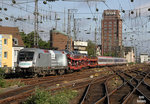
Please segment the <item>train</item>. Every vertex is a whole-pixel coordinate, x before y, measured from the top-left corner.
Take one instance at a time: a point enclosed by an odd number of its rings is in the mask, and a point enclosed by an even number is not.
[[[15,72],[19,75],[29,75],[34,77],[37,76],[41,75],[43,76],[52,74],[56,74],[61,75],[70,72],[72,72],[86,68],[96,67],[112,65],[118,65],[127,64],[127,62],[125,58],[109,57],[103,56],[91,57],[86,55],[76,54],[72,52],[66,51],[49,50],[34,48],[25,48],[21,50],[20,49],[17,60],[17,66]]]

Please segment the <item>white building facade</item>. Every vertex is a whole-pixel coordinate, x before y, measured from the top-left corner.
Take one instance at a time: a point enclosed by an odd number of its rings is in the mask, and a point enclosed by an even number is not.
[[[13,47],[12,50],[12,68],[14,69],[17,65],[17,59],[19,51],[25,47]]]
[[[134,49],[133,47],[124,47],[125,51],[124,53],[124,57],[125,57],[128,63],[132,63],[133,62],[134,64],[135,60],[135,56]]]
[[[145,53],[141,54],[140,55],[140,63],[148,62],[149,56],[148,58],[148,54],[143,54]]]
[[[80,41],[75,41],[73,42],[74,50],[75,51],[77,51],[82,54],[88,54],[87,50],[86,52],[86,47],[88,46],[88,42]]]

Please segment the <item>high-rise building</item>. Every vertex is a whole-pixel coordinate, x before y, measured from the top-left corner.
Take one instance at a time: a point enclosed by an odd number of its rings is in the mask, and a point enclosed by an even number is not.
[[[103,14],[103,18],[101,22],[102,28],[101,38],[102,50],[102,55],[118,56],[121,56],[122,44],[122,19],[120,17],[120,11],[118,10],[104,10]]]

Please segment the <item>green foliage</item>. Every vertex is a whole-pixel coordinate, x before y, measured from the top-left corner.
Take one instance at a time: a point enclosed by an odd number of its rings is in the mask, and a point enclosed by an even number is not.
[[[129,62],[131,63],[127,63],[130,65],[136,64],[133,62]]]
[[[34,44],[34,32],[28,33],[30,34],[25,34],[24,32],[20,32],[20,34],[24,43],[27,48],[33,48]],[[46,42],[47,41],[43,41],[39,36],[39,48],[49,49],[50,45],[50,41]]]
[[[6,87],[17,85],[18,85],[18,87],[26,85],[24,83],[20,81],[13,80],[9,82],[7,82]]]
[[[1,88],[5,88],[6,86],[6,81],[2,78],[0,78],[0,86]]]
[[[2,68],[0,68],[0,78],[4,78],[5,70]]]
[[[41,39],[39,39],[39,48],[49,49],[50,47],[50,41],[46,42]]]
[[[106,53],[102,56],[108,56],[115,57],[119,57],[114,53],[108,52],[110,53]]]
[[[42,89],[36,89],[35,92],[35,94],[30,97],[29,98],[26,102],[23,103],[26,104],[69,104],[69,101],[76,96],[77,96],[77,91],[71,90],[64,90],[60,92],[55,93],[54,95],[50,94],[51,93]]]
[[[20,86],[24,86],[24,83],[23,83],[19,81],[13,80],[9,82],[8,82],[4,79],[5,77],[5,69],[4,68],[0,68],[0,86],[1,88],[5,88],[11,86],[17,85]]]
[[[95,47],[96,47],[94,43],[90,40],[88,40],[88,45],[86,49],[87,52],[88,50],[88,56],[95,56]]]
[[[50,104],[69,104],[69,101],[75,97],[77,96],[77,91],[73,90],[67,90],[66,88],[66,90],[59,92],[55,95],[50,98]]]
[[[2,68],[0,68],[0,87],[4,88],[6,85],[6,83],[4,79],[5,70]]]
[[[49,104],[51,95],[49,94],[50,93],[42,89],[38,89],[38,87],[35,91],[35,94],[30,97],[29,98],[26,102],[23,103],[25,104]]]

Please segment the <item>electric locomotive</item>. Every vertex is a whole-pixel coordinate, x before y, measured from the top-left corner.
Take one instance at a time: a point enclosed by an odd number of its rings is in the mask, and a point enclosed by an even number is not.
[[[67,56],[66,53],[65,53],[61,51],[48,50],[33,48],[27,48],[20,50],[20,51],[18,55],[17,65],[16,69],[16,73],[18,73],[19,75],[19,73],[27,75],[32,75],[34,76],[39,75],[54,74],[58,73],[56,74],[63,74],[68,68]]]

